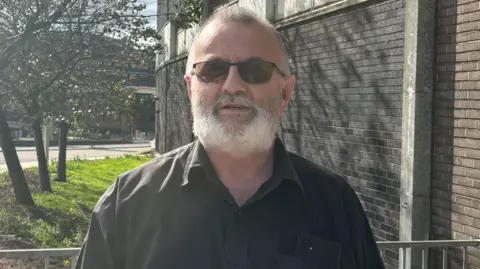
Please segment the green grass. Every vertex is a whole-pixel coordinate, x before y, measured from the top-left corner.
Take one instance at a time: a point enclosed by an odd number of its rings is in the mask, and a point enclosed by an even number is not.
[[[37,247],[71,247],[80,246],[88,227],[91,213],[100,196],[116,179],[121,173],[134,168],[150,160],[151,156],[135,155],[127,155],[120,158],[109,158],[101,160],[86,160],[76,159],[67,162],[67,182],[58,182],[53,180],[56,176],[56,166],[53,162],[49,167],[53,193],[44,193],[39,190],[39,181],[37,167],[25,169],[25,173],[37,207],[33,209],[20,206],[15,203],[13,192],[7,173],[0,173],[0,234],[12,235]]]

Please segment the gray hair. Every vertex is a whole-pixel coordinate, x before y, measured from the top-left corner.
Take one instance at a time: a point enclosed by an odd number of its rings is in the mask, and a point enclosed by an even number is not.
[[[283,40],[281,35],[270,22],[263,17],[259,15],[253,11],[249,9],[243,7],[237,6],[229,6],[221,9],[212,14],[212,15],[200,25],[196,34],[193,40],[192,45],[190,49],[185,72],[187,74],[191,74],[193,66],[193,56],[194,50],[192,49],[195,45],[196,41],[204,29],[211,23],[215,21],[219,21],[224,23],[231,22],[235,22],[247,25],[257,23],[276,34],[282,54],[281,61],[279,68],[287,75],[291,74],[290,68],[288,63],[287,54]]]

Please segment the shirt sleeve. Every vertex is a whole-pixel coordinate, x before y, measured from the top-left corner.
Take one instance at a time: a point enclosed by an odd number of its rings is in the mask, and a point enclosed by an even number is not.
[[[82,245],[74,268],[77,269],[118,269],[120,268],[115,249],[118,244],[114,241],[118,240],[116,233],[116,215],[117,207],[118,179],[100,198],[93,211],[88,230],[86,236]]]
[[[381,256],[369,222],[363,207],[352,187],[348,185],[344,189],[344,201],[346,206],[348,222],[350,225],[350,232],[352,236],[352,240],[354,245],[354,252],[356,264],[358,269],[385,269],[385,265]]]

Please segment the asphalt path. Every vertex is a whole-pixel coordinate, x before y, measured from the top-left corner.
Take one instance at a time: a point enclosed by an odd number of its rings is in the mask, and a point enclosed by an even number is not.
[[[149,143],[135,143],[133,144],[103,145],[95,145],[93,148],[88,145],[73,145],[67,147],[67,159],[72,159],[78,157],[85,159],[95,159],[107,157],[117,157],[126,154],[134,154],[149,149],[150,147]],[[23,168],[34,166],[38,165],[37,160],[36,152],[34,147],[17,147],[17,153]],[[58,147],[50,147],[49,154],[49,159],[54,160],[58,159]],[[0,148],[0,171],[5,171],[7,168],[2,150]]]

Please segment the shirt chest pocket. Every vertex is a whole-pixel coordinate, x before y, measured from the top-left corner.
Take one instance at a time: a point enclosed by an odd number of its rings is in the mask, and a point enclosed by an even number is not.
[[[294,245],[293,253],[289,254],[279,254],[276,260],[276,269],[337,269],[341,268],[341,261],[342,245],[338,242],[328,240],[312,235],[303,235],[301,236],[297,236]]]

